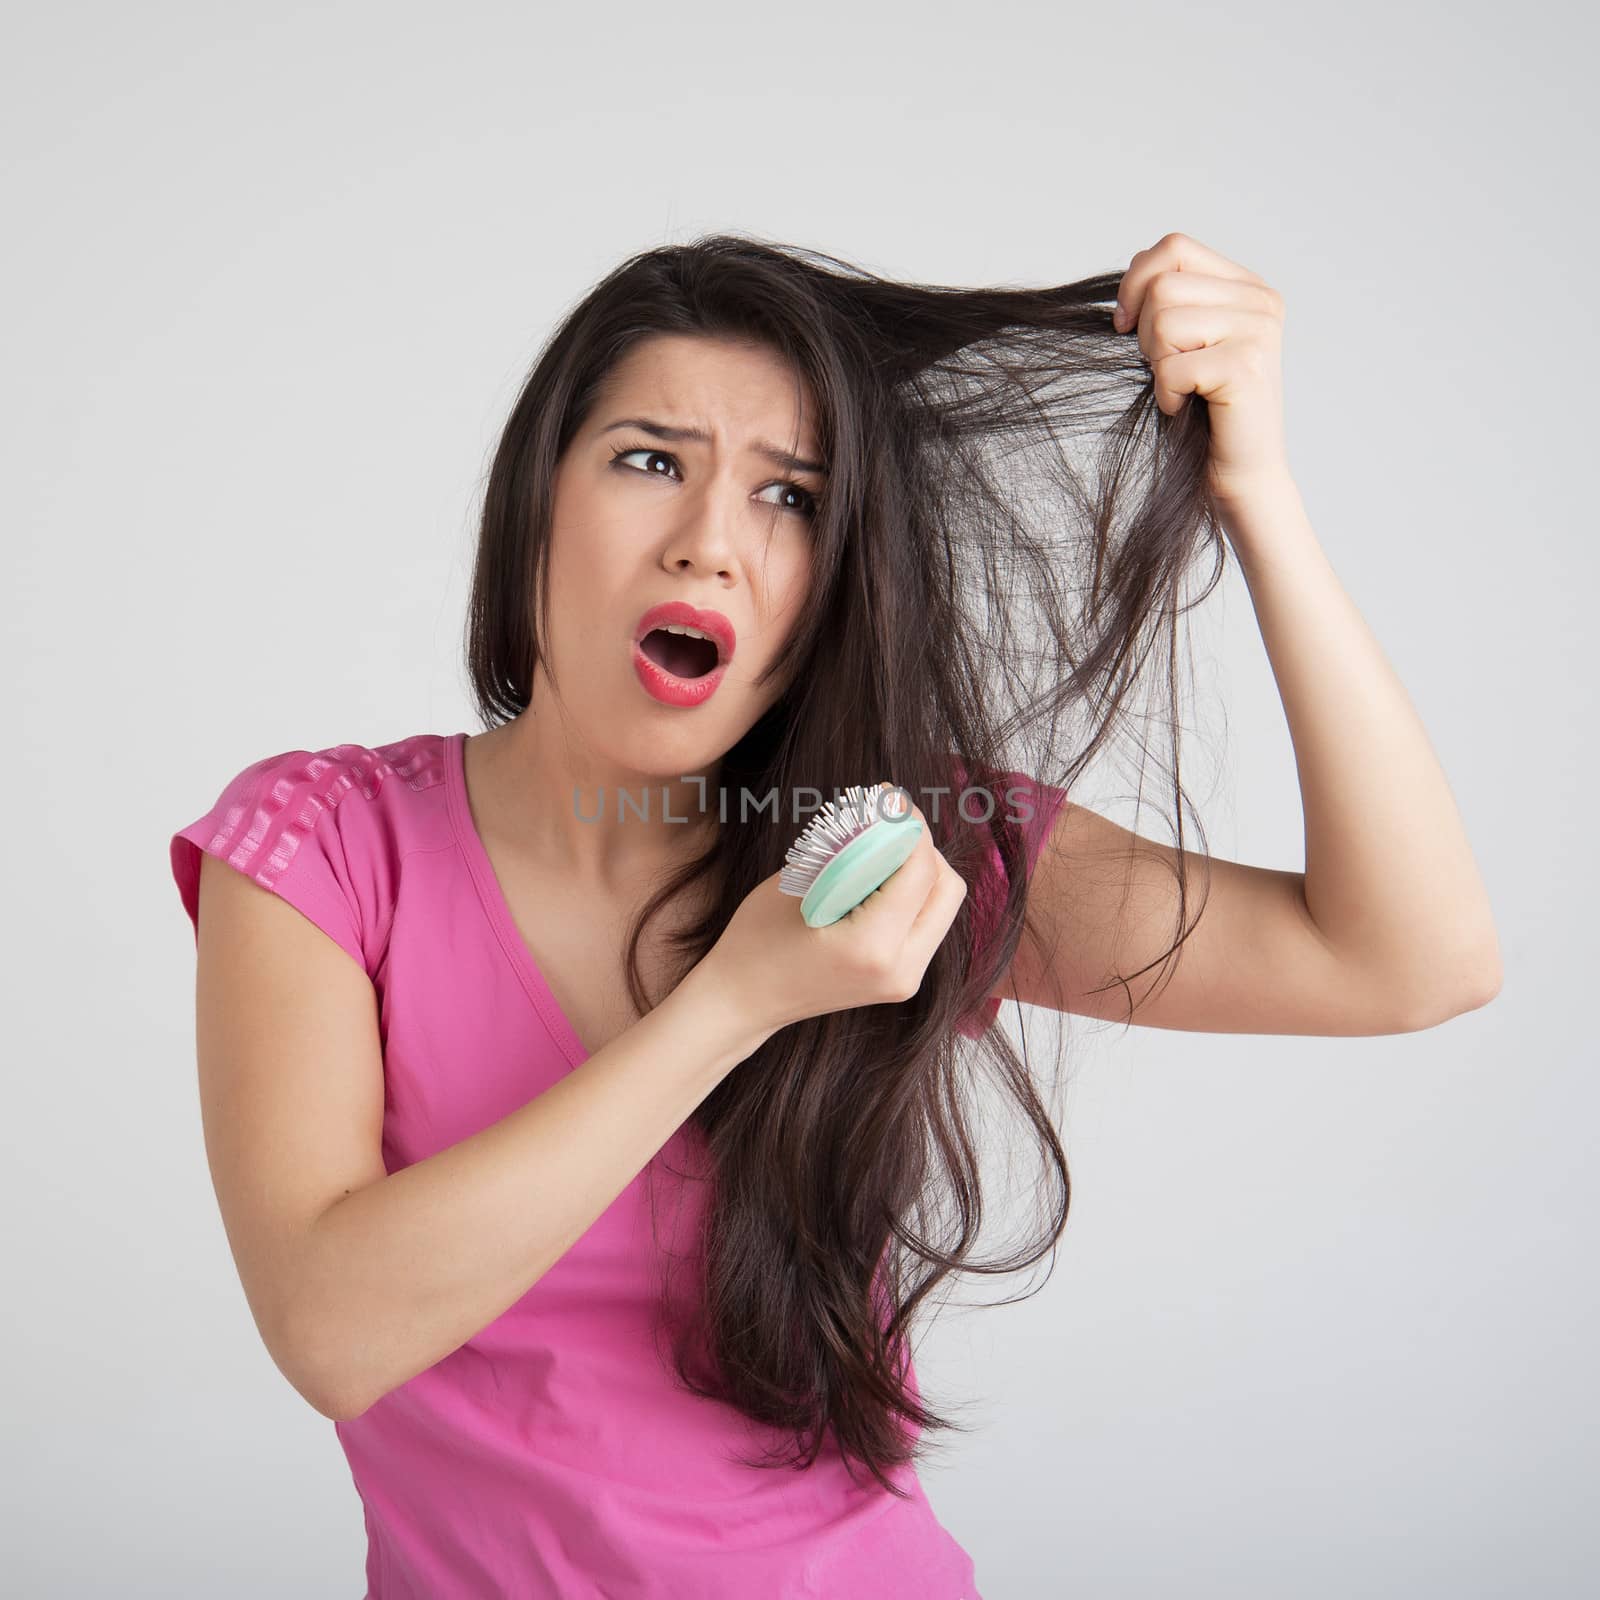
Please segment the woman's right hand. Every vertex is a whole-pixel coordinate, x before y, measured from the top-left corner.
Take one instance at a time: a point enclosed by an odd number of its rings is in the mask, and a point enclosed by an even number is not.
[[[922,823],[922,832],[912,853],[881,886],[837,922],[813,929],[801,916],[801,898],[779,891],[780,869],[748,894],[699,966],[715,974],[728,995],[764,1034],[805,1018],[834,1011],[909,999],[918,991],[930,960],[951,926],[968,889],[963,878],[937,850],[922,810],[911,802],[910,809]]]

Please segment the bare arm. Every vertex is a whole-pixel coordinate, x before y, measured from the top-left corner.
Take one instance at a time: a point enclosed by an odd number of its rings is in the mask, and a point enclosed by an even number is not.
[[[456,1349],[521,1298],[584,1234],[722,1078],[762,1042],[697,969],[661,1004],[529,1103],[474,1135],[331,1204],[316,1220],[305,1242],[296,1328],[289,1337],[310,1370],[323,1373],[332,1416],[351,1417]]]
[[[702,963],[660,1005],[528,1104],[449,1148],[390,1175],[381,1155],[384,1079],[374,991],[364,971],[298,910],[209,856],[201,868],[197,986],[197,1050],[207,1154],[228,1238],[257,1328],[277,1366],[310,1404],[329,1418],[347,1419],[443,1358],[506,1311],[577,1241],[724,1076],[771,1034]]]
[[[1307,917],[1327,946],[1357,978],[1388,983],[1402,1013],[1437,1021],[1480,1003],[1500,986],[1500,956],[1489,900],[1453,796],[1418,713],[1364,620],[1339,582],[1312,528],[1294,481],[1286,476],[1240,504],[1224,508],[1224,523],[1245,576],[1286,716],[1299,772],[1305,835],[1305,863],[1301,892]]]
[[[1303,872],[1212,858],[1208,898],[1177,962],[1134,979],[1131,998],[1111,978],[1155,963],[1176,931],[1178,866],[1191,886],[1190,921],[1201,896],[1200,857],[1139,835],[1069,800],[1060,810],[1033,878],[1042,945],[1024,941],[995,994],[1049,1007],[1156,1027],[1197,1031],[1329,1035],[1385,1034],[1431,1027],[1493,999],[1501,982],[1500,954],[1487,894],[1448,784],[1416,710],[1318,544],[1293,481],[1285,476],[1247,502],[1224,508],[1224,519],[1247,582],[1283,705],[1299,773],[1305,839]]]

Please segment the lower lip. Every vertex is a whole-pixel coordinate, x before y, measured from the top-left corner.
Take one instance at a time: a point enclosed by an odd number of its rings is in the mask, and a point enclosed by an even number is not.
[[[644,689],[659,702],[671,706],[689,708],[703,704],[716,690],[725,675],[726,663],[720,664],[705,675],[690,680],[671,673],[645,655],[636,641],[633,646],[633,661],[636,674]]]

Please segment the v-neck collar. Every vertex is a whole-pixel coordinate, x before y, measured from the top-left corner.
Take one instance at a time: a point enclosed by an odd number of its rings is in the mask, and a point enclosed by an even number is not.
[[[464,749],[468,734],[459,732],[447,737],[448,755],[445,763],[447,808],[454,838],[473,880],[483,910],[531,1002],[572,1067],[581,1066],[590,1056],[554,995],[517,928],[499,879],[473,820],[466,787]]]

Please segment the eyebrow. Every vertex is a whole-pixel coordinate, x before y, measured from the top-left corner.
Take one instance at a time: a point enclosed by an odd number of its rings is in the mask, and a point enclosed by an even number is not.
[[[669,442],[690,441],[705,444],[712,443],[711,435],[704,429],[672,426],[645,418],[630,418],[616,421],[601,430],[602,434],[626,428],[631,428],[652,434]],[[798,457],[764,440],[756,440],[748,448],[786,471],[807,472],[826,477],[827,469],[824,464]]]

